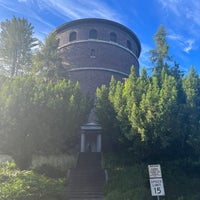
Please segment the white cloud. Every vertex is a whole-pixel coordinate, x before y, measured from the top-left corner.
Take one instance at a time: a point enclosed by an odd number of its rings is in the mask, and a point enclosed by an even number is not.
[[[194,45],[194,40],[190,39],[188,40],[186,40],[184,44],[185,44],[185,47],[183,49],[184,52],[188,53],[193,49]]]
[[[168,37],[168,38],[176,43],[181,49],[183,51],[186,53],[190,53],[190,51],[196,49],[198,45],[200,38],[200,2],[196,0],[167,0],[169,1],[163,0],[157,0],[162,6],[164,10],[160,12],[167,14],[162,16],[166,21],[167,27],[168,25],[168,29],[167,32],[170,28],[171,33]],[[169,24],[169,17],[174,19],[170,22]]]
[[[5,8],[5,9],[18,14],[22,14],[26,17],[27,16],[38,21],[46,26],[53,28],[51,29],[56,28],[51,25],[51,22],[48,22],[43,19],[39,16],[38,12],[48,11],[53,13],[53,14],[58,16],[61,18],[65,19],[65,21],[83,18],[104,18],[117,21],[120,22],[120,20],[119,13],[111,8],[111,7],[106,5],[106,3],[95,0],[90,1],[86,0],[78,0],[74,1],[68,0],[18,0],[14,2],[15,1],[6,1],[0,0],[0,6],[6,7]],[[20,3],[26,3],[26,8],[24,8],[23,4]],[[36,8],[37,10],[34,9]]]
[[[168,35],[167,38],[172,41],[179,46],[182,50],[183,51],[187,53],[188,53],[195,48],[195,40],[192,38],[187,39],[189,38],[187,38],[183,35],[182,35],[175,33],[171,30],[171,34]]]
[[[55,26],[53,22],[53,18],[48,20],[43,17],[42,13],[45,12],[51,13],[64,21],[66,21],[83,18],[104,18],[121,22],[120,18],[118,13],[105,3],[101,1],[95,0],[90,1],[86,0],[78,0],[74,1],[70,0],[14,0],[16,1],[10,0],[0,0],[0,7],[1,7],[14,15],[18,16],[22,16],[26,18],[31,21],[34,26],[37,27],[37,36],[44,37],[45,33],[43,32],[49,32],[55,29]]]
[[[178,40],[178,41],[182,40],[182,36],[174,33],[167,35],[167,39],[168,38],[172,40]]]
[[[190,20],[191,23],[195,23],[196,25],[200,26],[200,4],[198,0],[189,0],[191,1],[185,0],[167,0],[169,1],[163,0],[157,0],[163,7],[165,9],[171,12],[177,16],[181,18],[181,20],[187,19]],[[178,21],[177,22],[178,24]]]
[[[200,5],[199,1],[196,1],[192,0],[190,5],[190,1],[188,7],[185,8],[186,12],[186,16],[188,19],[193,21],[196,25],[200,26]]]
[[[13,15],[17,15],[17,16],[21,15],[26,18],[29,19],[29,18],[33,19],[46,26],[52,29],[55,27],[51,25],[51,24],[43,19],[37,14],[37,10],[33,9],[33,4],[36,3],[31,0],[16,0],[18,1],[16,2],[4,1],[2,1],[0,0],[0,6],[9,11],[13,13]],[[26,6],[22,5],[19,3],[17,3],[17,2],[26,2]]]
[[[39,3],[40,7],[44,7],[57,12],[70,19],[75,19],[91,17],[104,18],[111,19],[119,21],[119,19],[116,12],[114,11],[103,3],[98,1],[79,0],[75,1],[67,0],[40,0]]]
[[[163,0],[158,0],[158,2],[160,2],[164,9],[169,10],[176,14],[178,17],[180,14],[180,10],[178,6],[178,5],[180,1],[181,0],[167,0],[169,1]]]
[[[12,6],[9,2],[2,1],[0,0],[0,7],[6,10],[10,11],[14,13],[20,13],[20,10],[19,12],[17,8],[14,3]]]

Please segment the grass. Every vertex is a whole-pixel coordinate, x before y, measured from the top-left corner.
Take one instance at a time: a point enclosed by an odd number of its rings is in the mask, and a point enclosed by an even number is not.
[[[105,156],[104,166],[108,171],[109,181],[105,188],[106,194],[106,200],[153,200],[158,198],[151,196],[149,180],[148,169],[148,163],[138,163],[124,162],[125,158],[117,158],[114,156]],[[166,195],[164,197],[160,197],[160,200],[200,200],[200,192],[199,188],[200,184],[200,163],[194,164],[195,162],[179,160],[181,161],[161,162],[162,173],[165,190]]]
[[[7,162],[5,163],[1,163],[0,170],[0,200],[55,200],[64,200],[66,195],[65,193],[66,187],[66,179],[62,178],[51,178],[37,173],[31,170],[27,170],[21,171],[17,169],[15,163],[11,162]]]
[[[133,165],[135,166],[127,167],[117,167],[113,169],[109,169],[108,172],[109,175],[109,179],[108,183],[106,187],[106,200],[131,200],[136,199],[145,200],[149,199],[150,193],[147,186],[149,180],[145,178],[145,171],[144,166],[140,165]]]
[[[37,170],[29,170],[19,171],[14,162],[5,162],[0,165],[0,200],[66,200],[66,178],[61,178],[66,176],[59,171],[47,165],[42,167]],[[151,196],[150,189],[148,172],[147,168],[148,164],[155,164],[153,163],[138,163],[128,158],[111,155],[104,155],[104,160],[102,163],[103,167],[107,169],[109,178],[108,182],[105,188],[105,200],[154,200],[157,198]],[[200,162],[197,162],[185,160],[178,160],[180,161],[163,162],[159,163],[162,169],[162,173],[166,196],[160,198],[160,200],[200,200],[200,192],[199,188],[200,184]]]

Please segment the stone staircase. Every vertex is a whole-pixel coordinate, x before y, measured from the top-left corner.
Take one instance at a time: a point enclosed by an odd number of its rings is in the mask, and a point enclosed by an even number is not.
[[[70,200],[103,200],[104,192],[105,179],[105,175],[104,171],[101,167],[101,153],[97,153],[90,152],[86,153],[80,153],[78,158],[77,165],[75,169],[71,170],[68,180],[67,191],[67,199]]]

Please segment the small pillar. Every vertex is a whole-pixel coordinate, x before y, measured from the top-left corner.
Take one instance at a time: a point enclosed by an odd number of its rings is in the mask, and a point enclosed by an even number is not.
[[[85,152],[85,133],[81,133],[81,148],[80,152]]]
[[[97,137],[97,152],[101,152],[101,134],[98,134]]]

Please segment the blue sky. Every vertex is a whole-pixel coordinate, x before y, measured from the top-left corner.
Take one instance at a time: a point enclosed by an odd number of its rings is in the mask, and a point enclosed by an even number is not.
[[[95,18],[102,18],[116,21],[130,28],[139,37],[142,47],[142,52],[139,60],[141,66],[149,67],[148,57],[149,59],[149,50],[155,48],[153,37],[161,23],[165,28],[167,33],[167,41],[170,47],[169,53],[180,65],[181,68],[186,74],[189,70],[190,66],[194,66],[196,70],[200,73],[200,0],[0,0],[0,21],[4,21],[6,19],[10,19],[14,16],[21,17],[25,17],[34,27],[35,37],[36,37],[42,40],[52,31],[58,26],[69,21],[77,19],[90,17]]]

